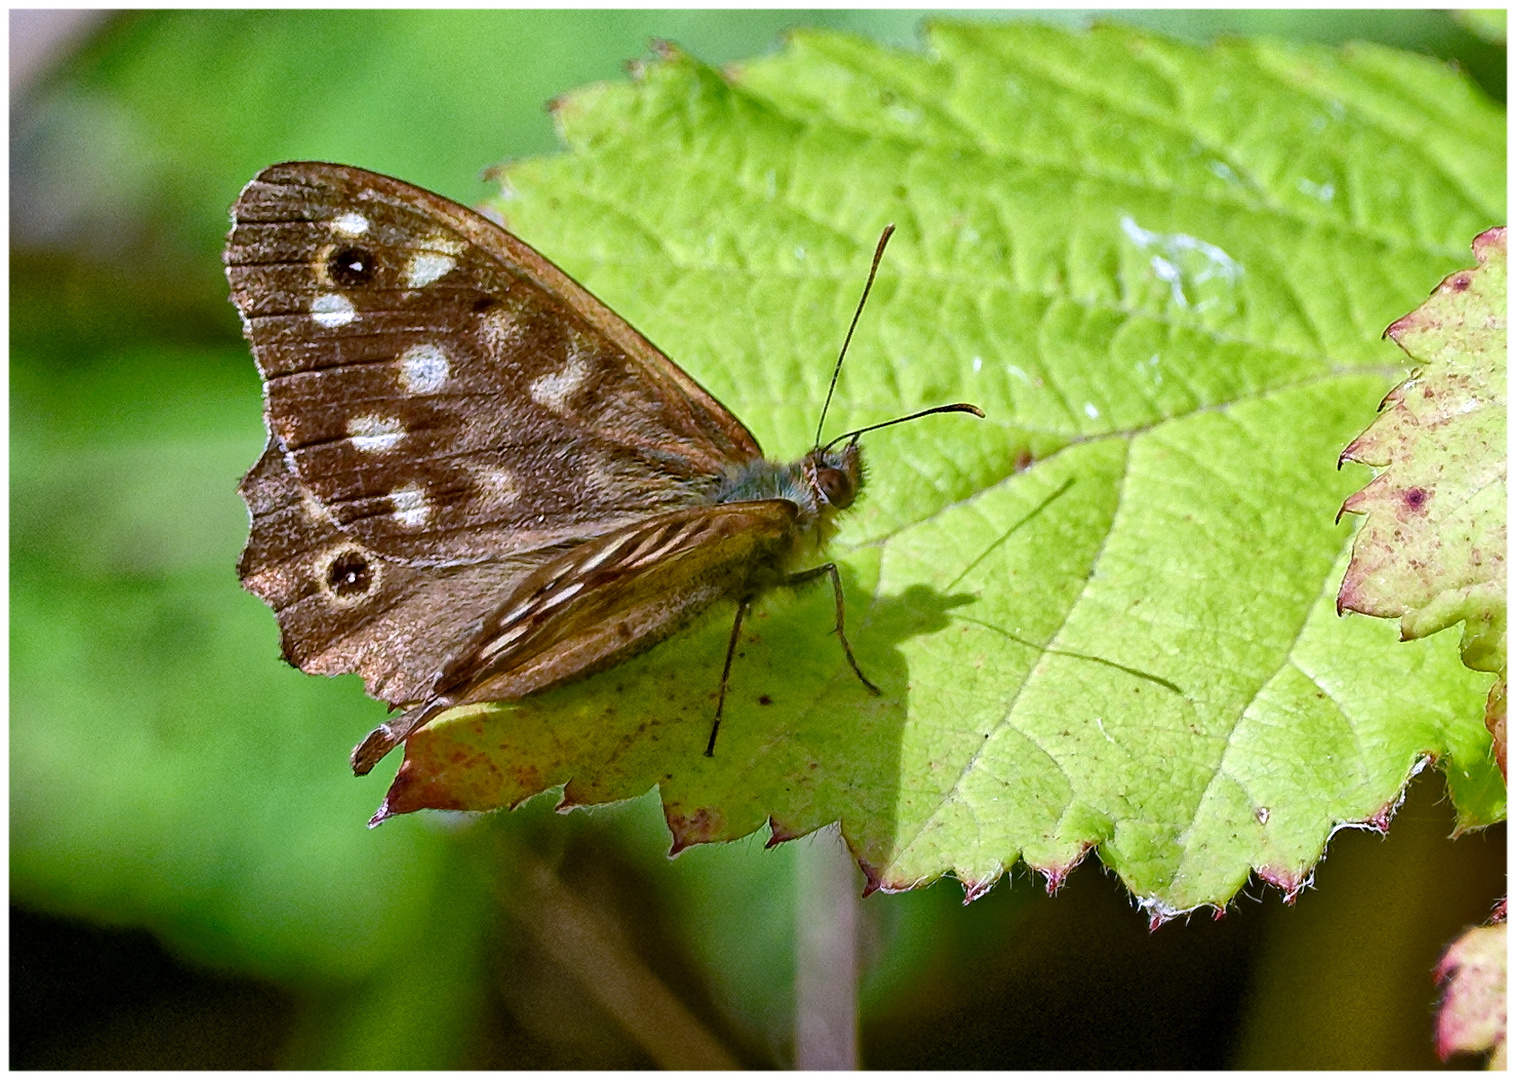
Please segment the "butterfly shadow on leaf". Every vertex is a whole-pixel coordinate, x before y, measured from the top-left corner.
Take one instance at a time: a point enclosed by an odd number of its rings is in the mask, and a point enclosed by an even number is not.
[[[922,585],[872,599],[850,570],[843,568],[849,636],[861,667],[883,692],[874,697],[856,679],[832,630],[833,599],[825,583],[761,601],[745,625],[734,662],[721,733],[713,758],[704,757],[730,627],[731,605],[719,605],[687,632],[610,671],[506,705],[457,713],[415,733],[379,818],[424,808],[480,810],[511,806],[561,784],[566,807],[632,799],[659,785],[676,850],[700,842],[739,838],[772,821],[778,840],[809,831],[842,817],[892,815],[900,783],[900,746],[912,712],[912,679],[901,643],[948,629],[950,610],[974,601],[970,594],[946,594]]]

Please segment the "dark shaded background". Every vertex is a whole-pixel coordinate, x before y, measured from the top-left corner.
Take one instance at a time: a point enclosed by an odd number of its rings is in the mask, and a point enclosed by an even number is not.
[[[796,844],[765,852],[759,840],[689,851],[670,864],[655,798],[560,818],[543,799],[507,816],[424,815],[362,830],[386,780],[346,778],[346,751],[380,712],[353,679],[311,680],[278,664],[273,618],[237,588],[232,568],[246,528],[234,484],[263,444],[257,380],[220,275],[227,206],[254,171],[275,160],[310,157],[359,163],[472,202],[487,164],[556,149],[545,101],[584,82],[615,78],[659,36],[715,64],[766,53],[787,26],[834,26],[914,48],[919,12],[188,12],[119,14],[73,23],[73,37],[45,38],[62,13],[12,13],[11,230],[12,807],[11,1064],[18,1068],[606,1067],[655,1065],[646,1032],[616,1018],[605,993],[620,980],[661,987],[652,1024],[692,1024],[744,1065],[788,1064]],[[1434,959],[1462,926],[1482,920],[1505,887],[1504,826],[1454,841],[1442,779],[1420,776],[1387,837],[1344,831],[1294,908],[1256,882],[1219,922],[1201,914],[1151,933],[1117,882],[1090,859],[1051,900],[1023,872],[966,909],[956,883],[864,902],[863,1062],[876,1068],[1284,1067],[1430,1068]],[[1324,41],[1373,40],[1458,61],[1495,100],[1505,101],[1505,52],[1441,12],[1172,12],[1111,15],[1199,41],[1225,31]],[[564,953],[561,941],[577,925],[614,947]],[[1086,13],[1031,16],[1080,25]]]

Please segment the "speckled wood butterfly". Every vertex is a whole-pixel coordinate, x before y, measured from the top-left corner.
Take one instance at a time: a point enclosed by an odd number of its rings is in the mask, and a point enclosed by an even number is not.
[[[483,216],[431,192],[355,167],[298,161],[266,168],[240,193],[225,254],[230,290],[264,381],[268,446],[239,488],[251,513],[251,535],[238,565],[242,583],[277,613],[285,659],[308,673],[360,673],[371,696],[405,710],[373,731],[352,753],[353,770],[363,775],[409,734],[450,708],[486,701],[507,701],[612,666],[676,632],[717,601],[735,601],[736,613],[706,752],[711,754],[742,620],[753,598],[774,587],[831,577],[844,656],[871,691],[843,634],[842,591],[834,564],[793,570],[827,540],[835,515],[853,504],[863,479],[858,431],[814,448],[796,463],[773,464],[740,421],[638,332],[539,253]],[[928,412],[979,410],[952,404]]]

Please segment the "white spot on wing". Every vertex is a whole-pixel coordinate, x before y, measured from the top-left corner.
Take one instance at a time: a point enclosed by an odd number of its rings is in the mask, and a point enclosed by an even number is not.
[[[301,501],[302,507],[308,516],[314,521],[325,522],[335,524],[328,509],[306,490],[301,488]]]
[[[507,627],[517,622],[535,607],[535,600],[528,600],[515,608],[507,615],[500,620],[501,627]]]
[[[492,657],[520,638],[529,628],[529,624],[522,624],[507,631],[494,639],[480,650],[480,658],[486,660]]]
[[[447,355],[437,346],[430,344],[411,346],[400,358],[401,380],[407,392],[415,394],[431,394],[437,392],[446,382],[450,373],[450,365]]]
[[[586,464],[582,477],[585,488],[601,495],[616,493],[620,486],[615,472],[605,460],[591,460]]]
[[[489,310],[479,321],[479,331],[484,344],[493,352],[500,353],[512,350],[518,346],[522,337],[522,329],[515,314],[508,310],[496,307]]]
[[[355,316],[355,310],[351,301],[339,294],[320,294],[313,300],[311,307],[311,315],[320,325],[330,328],[340,327],[352,321]]]
[[[573,582],[550,596],[541,604],[541,608],[545,610],[569,599],[584,589],[584,582]]]
[[[589,374],[589,365],[582,357],[574,355],[561,372],[539,377],[530,384],[529,392],[534,401],[547,408],[561,412],[565,409],[569,398],[583,385]]]
[[[580,575],[587,574],[601,565],[614,556],[618,555],[627,545],[631,537],[625,537],[615,543],[608,546],[575,568]]]
[[[399,443],[406,433],[400,420],[396,418],[385,418],[372,415],[366,415],[352,418],[346,427],[354,447],[363,453],[377,453],[387,451]]]
[[[392,492],[389,497],[394,507],[394,518],[402,525],[409,528],[415,528],[425,524],[430,515],[431,509],[420,486],[413,483]]]
[[[635,561],[649,564],[660,560],[686,541],[688,537],[686,528],[673,531],[672,535],[654,549],[645,553],[638,552],[634,557]]]
[[[475,473],[482,494],[493,503],[502,506],[508,506],[517,499],[519,492],[516,476],[508,470],[497,468],[480,468]]]
[[[412,255],[407,265],[407,282],[410,288],[421,288],[438,280],[456,268],[456,259],[452,255],[423,250]]]
[[[365,234],[370,226],[368,219],[359,213],[349,211],[341,214],[332,220],[331,227],[335,232],[348,237],[356,237]]]

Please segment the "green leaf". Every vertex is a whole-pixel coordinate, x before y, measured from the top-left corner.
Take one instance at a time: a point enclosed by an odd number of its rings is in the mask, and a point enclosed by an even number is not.
[[[954,399],[979,403],[990,418],[938,417],[865,438],[871,483],[830,549],[844,569],[849,639],[883,697],[863,692],[833,639],[826,589],[766,597],[744,631],[716,757],[702,757],[732,614],[725,605],[675,640],[595,678],[506,706],[458,712],[415,735],[380,816],[425,807],[506,807],[561,783],[568,806],[632,798],[658,785],[676,849],[769,827],[776,842],[837,820],[874,886],[902,890],[952,871],[975,896],[1021,857],[1056,883],[1093,846],[1156,917],[1229,899],[1253,871],[1291,891],[1302,886],[1336,826],[1387,823],[1407,778],[1434,756],[1444,766],[1464,825],[1500,818],[1505,795],[1479,715],[1488,679],[1463,668],[1446,637],[1400,646],[1390,626],[1334,612],[1352,530],[1333,516],[1359,478],[1335,471],[1337,451],[1404,369],[1381,329],[1457,265],[1468,238],[1504,215],[1504,118],[1461,77],[1426,59],[1370,46],[1337,51],[1271,42],[1230,42],[1204,50],[1115,27],[1075,35],[1040,26],[937,25],[929,56],[892,52],[842,35],[796,34],[783,53],[723,75],[673,51],[635,77],[570,94],[555,110],[569,153],[509,166],[501,209],[511,227],[591,287],[732,408],[780,458],[803,454],[879,228],[898,224],[826,426],[832,433]]]
[[[1507,12],[1503,9],[1464,9],[1451,12],[1455,19],[1473,33],[1488,41],[1504,44],[1507,38]]]
[[[1464,621],[1463,659],[1471,668],[1498,672],[1504,668],[1506,611],[1506,230],[1502,227],[1481,234],[1472,245],[1479,267],[1451,274],[1424,304],[1391,325],[1387,332],[1421,366],[1385,398],[1386,411],[1343,452],[1342,459],[1381,467],[1379,477],[1344,502],[1344,511],[1365,515],[1339,595],[1339,609],[1400,620],[1404,639],[1418,639]]]

